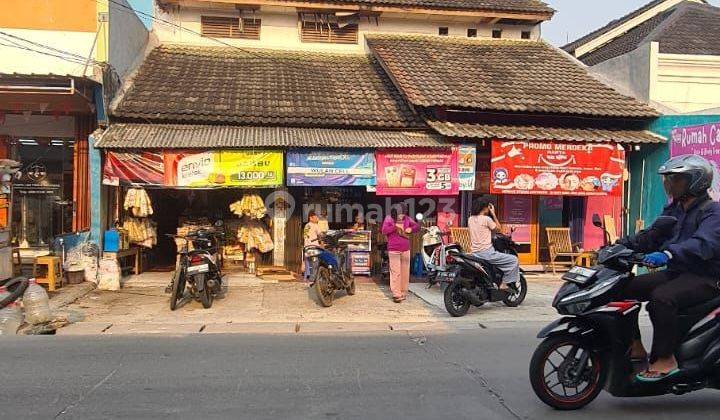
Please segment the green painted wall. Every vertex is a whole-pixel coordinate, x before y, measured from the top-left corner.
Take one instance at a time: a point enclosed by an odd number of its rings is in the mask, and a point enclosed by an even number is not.
[[[662,145],[643,145],[640,151],[635,151],[629,154],[628,161],[628,166],[631,176],[629,189],[630,197],[630,202],[628,214],[628,232],[632,233],[635,231],[636,221],[642,219],[646,226],[654,221],[661,212],[667,201],[660,178],[657,174],[657,168],[669,158],[669,147],[667,143]],[[675,128],[720,122],[720,115],[681,115],[677,116],[663,116],[654,121],[648,128],[650,130],[669,139],[671,131]],[[645,166],[644,177],[643,174],[643,161]]]

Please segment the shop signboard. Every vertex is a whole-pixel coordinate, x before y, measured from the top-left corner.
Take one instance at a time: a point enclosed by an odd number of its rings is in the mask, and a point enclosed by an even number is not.
[[[506,228],[514,230],[512,237],[515,242],[519,244],[527,244],[531,242],[532,238],[532,211],[533,199],[529,196],[511,196],[504,199],[503,206],[502,220]]]
[[[491,173],[491,192],[495,194],[586,196],[621,196],[623,175],[625,168],[625,153],[621,146],[609,143],[534,142],[510,141],[494,140],[492,144]]]
[[[373,154],[360,151],[311,150],[313,151],[292,151],[287,153],[287,186],[364,186],[375,185],[375,159]]]
[[[709,124],[677,128],[672,130],[671,135],[670,153],[672,157],[683,155],[692,154],[701,156],[709,160],[715,167],[715,172],[714,183],[711,193],[716,200],[720,197],[720,171],[717,170],[720,168],[720,123]]]
[[[394,196],[398,195],[409,196],[445,196],[458,194],[459,190],[458,165],[458,149],[454,147],[445,149],[411,150],[396,150],[380,151],[376,153],[377,173],[377,195]]]
[[[103,178],[103,182],[110,185],[133,184],[193,188],[216,188],[231,187],[252,188],[275,187],[283,185],[283,153],[278,151],[262,151],[214,150],[212,151],[175,151],[153,152],[107,152]]]
[[[460,191],[474,191],[476,186],[476,160],[477,162],[476,147],[473,145],[460,145],[458,148],[458,163],[459,181],[460,185],[459,187]]]

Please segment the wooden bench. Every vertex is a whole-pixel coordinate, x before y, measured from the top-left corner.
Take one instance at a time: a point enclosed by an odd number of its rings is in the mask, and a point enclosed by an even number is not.
[[[550,258],[550,263],[552,268],[553,274],[557,274],[556,266],[561,263],[556,260],[560,257],[568,257],[571,259],[566,262],[561,262],[567,265],[571,265],[575,262],[577,258],[583,254],[583,250],[579,248],[579,244],[572,243],[569,228],[546,228]]]
[[[104,254],[110,255],[114,255],[121,267],[121,270],[132,268],[135,275],[141,274],[141,247],[130,247],[129,249],[121,250],[117,252],[107,252]],[[134,257],[133,264],[125,265],[122,263],[129,257]]]

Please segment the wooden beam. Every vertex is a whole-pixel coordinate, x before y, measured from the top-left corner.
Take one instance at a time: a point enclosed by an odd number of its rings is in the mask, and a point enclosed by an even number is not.
[[[191,0],[159,0],[159,3],[180,5],[191,3],[202,3],[233,4],[251,6],[275,6],[301,8],[307,9],[340,10],[367,11],[393,13],[401,13],[422,14],[440,16],[454,16],[477,17],[495,19],[510,19],[534,21],[545,21],[552,18],[553,12],[520,12],[516,13],[490,10],[486,11],[434,9],[424,7],[404,7],[338,4],[334,3],[323,3],[281,0]]]

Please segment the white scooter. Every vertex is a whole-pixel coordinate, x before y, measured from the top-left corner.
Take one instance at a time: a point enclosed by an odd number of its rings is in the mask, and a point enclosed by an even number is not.
[[[421,252],[423,260],[424,267],[427,274],[427,289],[438,283],[437,278],[438,273],[446,271],[448,255],[455,253],[462,254],[462,250],[459,245],[450,243],[446,244],[443,238],[450,238],[450,232],[444,232],[436,225],[430,225],[423,223],[424,215],[418,212],[415,219],[422,224],[423,237],[422,235],[422,248]],[[448,229],[452,226],[449,221],[446,225]]]

